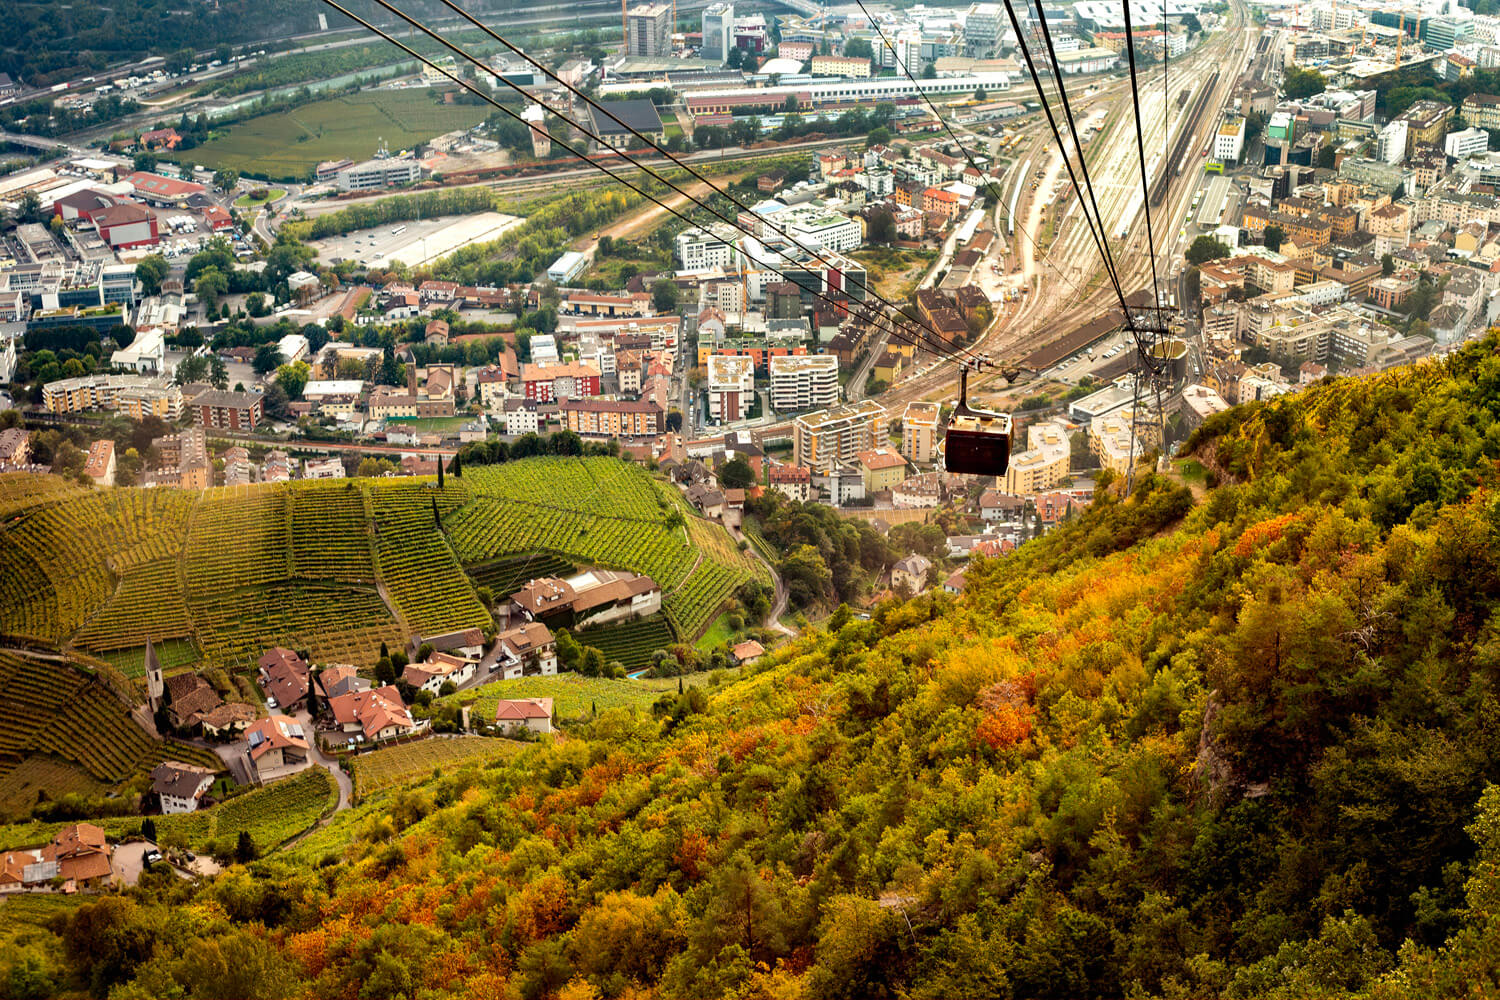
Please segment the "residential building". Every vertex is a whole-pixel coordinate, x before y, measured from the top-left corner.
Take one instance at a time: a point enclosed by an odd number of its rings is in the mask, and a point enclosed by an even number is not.
[[[185,489],[205,489],[212,485],[213,469],[209,462],[204,429],[193,426],[177,434],[167,435],[153,439],[152,444],[159,458],[157,467],[146,473],[142,485],[151,486],[170,486]]]
[[[1442,101],[1428,100],[1419,100],[1407,108],[1398,118],[1408,123],[1407,157],[1411,155],[1416,148],[1424,146],[1436,146],[1445,134],[1453,113],[1452,106]]]
[[[672,6],[664,3],[644,3],[628,9],[627,16],[626,50],[628,55],[644,57],[663,57],[671,55],[671,34],[675,27],[671,22]],[[732,23],[733,16],[731,8],[729,18]]]
[[[1071,444],[1067,428],[1056,422],[1048,421],[1027,426],[1027,449],[1011,457],[1004,481],[1004,488],[1007,493],[1017,496],[1027,496],[1051,490],[1069,475],[1071,460]]]
[[[964,20],[963,36],[967,53],[971,56],[984,56],[992,52],[1002,40],[1006,30],[1004,26],[1005,16],[1001,5],[993,3],[972,3]]]
[[[871,63],[868,58],[827,55],[814,55],[811,59],[811,71],[814,76],[832,76],[856,79],[863,79],[871,77]]]
[[[1220,395],[1211,387],[1195,384],[1184,387],[1181,394],[1182,405],[1180,410],[1185,426],[1190,430],[1195,429],[1211,416],[1228,409],[1228,405]]]
[[[926,587],[928,574],[932,567],[931,559],[919,554],[912,554],[899,561],[891,568],[891,587],[895,590],[904,590],[912,594],[921,593]]]
[[[90,447],[84,469],[85,474],[98,486],[113,486],[115,482],[116,466],[115,444],[113,440],[103,439],[92,442]]]
[[[1159,437],[1150,429],[1151,425],[1140,427],[1138,438],[1132,443],[1133,408],[1126,408],[1093,420],[1088,430],[1090,450],[1102,468],[1107,468],[1122,476],[1128,474],[1132,460],[1136,461],[1159,444]]]
[[[811,472],[806,466],[796,465],[773,465],[769,471],[770,488],[779,492],[792,500],[805,502],[811,498]]]
[[[103,829],[91,823],[78,823],[61,828],[50,843],[41,848],[42,863],[55,865],[56,876],[73,883],[78,887],[98,887],[108,884],[112,879],[111,860],[113,849],[108,843]]]
[[[686,272],[694,272],[720,268],[728,269],[737,254],[733,245],[735,229],[723,224],[714,224],[704,227],[687,229],[677,235],[674,241],[674,254],[679,270]]]
[[[544,697],[531,699],[502,700],[497,703],[495,724],[505,728],[516,729],[527,729],[538,734],[547,734],[552,732],[553,699]]]
[[[1402,119],[1395,119],[1384,125],[1376,136],[1375,159],[1387,164],[1399,164],[1405,161],[1407,153],[1409,123]]]
[[[862,475],[866,495],[891,489],[906,478],[906,460],[899,452],[886,447],[880,447],[861,452],[857,457],[857,465]]]
[[[831,355],[809,355],[805,356],[774,356],[769,359],[771,407],[776,411],[782,413],[832,406],[837,403],[839,395],[838,371],[839,367],[838,357]]]
[[[598,369],[579,361],[552,365],[526,364],[521,365],[521,377],[524,398],[529,401],[546,402],[562,399],[580,399],[599,395],[600,373]]]
[[[169,815],[195,812],[203,796],[214,782],[214,772],[204,767],[166,760],[151,771],[152,791],[157,797],[163,814]]]
[[[336,724],[346,734],[357,735],[367,741],[382,740],[410,733],[417,728],[395,685],[387,685],[380,688],[329,697],[328,702]]]
[[[917,401],[908,404],[902,417],[902,454],[912,463],[925,464],[934,460],[936,453],[937,434],[941,408],[939,403]]]
[[[310,690],[310,669],[308,663],[293,651],[282,647],[273,647],[258,659],[259,684],[267,699],[268,707],[286,712],[294,712],[306,706]]]
[[[30,437],[28,432],[21,428],[10,428],[0,432],[0,466],[23,466],[29,464],[31,454]]]
[[[554,637],[549,629],[542,622],[525,622],[520,625],[507,629],[496,637],[497,661],[493,669],[501,669],[505,679],[513,679],[528,675],[552,675],[557,673],[557,662]]]
[[[824,502],[836,506],[844,506],[853,501],[862,500],[866,497],[862,472],[851,463],[836,460],[825,470],[813,472],[811,479],[813,488],[821,493]]]
[[[754,403],[754,383],[755,361],[751,356],[712,355],[708,357],[706,387],[710,419],[719,422],[730,422],[740,420],[747,416]]]
[[[1500,96],[1476,93],[1470,95],[1463,100],[1459,114],[1460,118],[1470,126],[1486,129],[1500,130]]]
[[[263,420],[263,397],[257,393],[237,392],[222,390],[210,390],[193,398],[188,408],[194,422],[201,426],[233,430],[252,430]]]
[[[619,438],[654,437],[666,431],[665,415],[660,406],[648,399],[635,400],[597,399],[563,399],[558,408],[564,427],[583,436],[601,436]]]
[[[870,399],[797,416],[793,423],[794,464],[808,467],[811,471],[827,473],[838,462],[852,463],[860,452],[868,450],[885,438],[886,410]]]
[[[484,635],[479,628],[467,628],[451,632],[429,635],[418,634],[411,637],[408,644],[408,655],[413,659],[420,658],[423,646],[430,647],[432,651],[451,654],[468,659],[479,659],[484,651]]]
[[[433,652],[423,662],[409,663],[403,669],[402,679],[416,689],[428,691],[435,695],[440,693],[444,684],[451,682],[457,687],[475,678],[476,662],[470,659],[454,656],[447,653]]]
[[[245,730],[245,738],[248,757],[253,773],[262,781],[277,776],[277,772],[305,763],[310,753],[307,737],[302,726],[297,720],[282,714],[273,714]]]
[[[552,577],[531,580],[511,597],[511,607],[531,621],[544,621],[550,628],[577,627],[650,615],[661,609],[661,590],[650,577],[611,570],[595,569],[564,579]]]

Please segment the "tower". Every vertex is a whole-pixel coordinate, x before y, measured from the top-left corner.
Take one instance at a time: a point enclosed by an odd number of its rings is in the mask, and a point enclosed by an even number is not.
[[[164,682],[161,664],[155,653],[153,646],[148,636],[146,644],[144,657],[148,705],[153,716],[162,706],[164,691]]]

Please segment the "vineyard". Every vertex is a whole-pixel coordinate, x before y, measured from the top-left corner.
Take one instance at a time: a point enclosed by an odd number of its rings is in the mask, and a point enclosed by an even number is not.
[[[616,459],[547,457],[472,468],[440,489],[430,477],[265,484],[203,490],[85,490],[54,477],[4,473],[0,481],[0,635],[68,647],[108,660],[129,677],[140,677],[146,639],[158,645],[169,670],[196,664],[246,670],[270,644],[309,649],[316,661],[372,664],[382,642],[396,647],[412,634],[488,626],[492,620],[473,590],[479,584],[504,597],[532,576],[569,574],[585,563],[647,574],[664,589],[665,616],[598,638],[607,656],[635,666],[668,641],[667,629],[688,640],[703,631],[741,583],[765,570],[739,550],[723,528],[692,515],[678,495],[639,466]]]
[[[488,761],[512,755],[524,748],[524,744],[507,740],[473,736],[452,738],[434,737],[353,757],[352,767],[357,797],[363,798],[381,790],[416,779],[430,776],[438,770],[448,774],[466,764]]]
[[[676,638],[664,615],[653,615],[620,624],[612,624],[583,630],[574,634],[574,638],[582,645],[599,649],[608,661],[617,661],[629,669],[647,666],[651,663],[651,654],[674,643]]]
[[[434,704],[466,704],[471,706],[471,719],[474,724],[493,723],[499,700],[549,697],[554,700],[554,715],[560,721],[587,719],[595,708],[600,712],[616,708],[644,708],[657,699],[660,692],[633,681],[586,677],[570,672],[555,675],[527,677],[485,685],[472,691],[460,692],[438,700]]]
[[[305,830],[335,804],[337,792],[329,773],[321,766],[312,766],[293,776],[233,797],[220,804],[191,813],[155,817],[159,837],[178,836],[195,850],[206,850],[214,841],[235,840],[242,831],[249,833],[258,851],[267,852]]]
[[[222,766],[214,754],[188,746],[159,742],[130,719],[121,703],[94,678],[71,666],[40,662],[0,651],[0,688],[7,693],[7,709],[0,716],[0,786],[12,795],[0,801],[0,814],[27,810],[36,799],[36,778],[49,774],[59,778],[68,777],[69,790],[86,791],[95,786],[114,786],[166,759],[184,759],[217,769]],[[51,771],[37,761],[55,762]]]
[[[529,554],[506,557],[468,566],[467,571],[477,586],[489,587],[497,597],[513,594],[530,579],[549,576],[568,576],[577,572],[577,565],[554,553],[538,551]]]

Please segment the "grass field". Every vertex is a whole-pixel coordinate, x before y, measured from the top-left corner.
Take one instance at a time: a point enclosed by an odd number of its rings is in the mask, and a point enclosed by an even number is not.
[[[234,205],[241,208],[253,208],[279,199],[287,193],[284,189],[273,188],[266,191],[265,196],[261,198],[254,198],[248,193],[236,199]]]
[[[487,116],[480,106],[439,106],[426,88],[402,91],[372,90],[311,103],[294,109],[257,116],[229,127],[228,134],[210,140],[183,157],[211,169],[234,169],[246,175],[279,180],[301,180],[319,161],[347,158],[359,161],[373,155],[382,139],[392,152],[421,143],[441,134],[480,123]]]
[[[464,736],[452,738],[438,736],[357,756],[351,761],[356,795],[361,798],[390,787],[455,769],[469,763],[484,762],[513,755],[525,748],[525,743],[479,736]]]

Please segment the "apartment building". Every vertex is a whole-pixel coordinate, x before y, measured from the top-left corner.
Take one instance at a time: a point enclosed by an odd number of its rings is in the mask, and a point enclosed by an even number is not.
[[[559,406],[560,415],[567,429],[584,436],[606,436],[623,438],[638,437],[655,437],[665,431],[665,415],[660,407],[649,401],[586,399],[580,400],[566,399]]]
[[[769,359],[771,405],[777,412],[791,412],[831,406],[837,403],[839,394],[838,372],[839,368],[838,358],[833,355],[812,355],[808,356],[774,356]]]
[[[1009,494],[1019,496],[1032,495],[1052,489],[1069,476],[1071,460],[1071,445],[1067,429],[1059,423],[1048,421],[1027,427],[1027,449],[1011,458],[1006,474],[1003,489]]]
[[[748,356],[713,355],[707,358],[707,373],[706,386],[709,415],[712,420],[723,422],[739,420],[746,416],[753,404],[755,360]]]
[[[181,389],[168,378],[136,375],[93,375],[54,381],[43,386],[43,403],[49,412],[62,413],[92,410],[114,410],[125,414],[138,421],[149,415],[175,421],[182,415],[183,399]]]
[[[856,464],[863,479],[865,492],[867,496],[880,491],[892,489],[906,477],[906,460],[899,452],[888,447],[879,447],[859,452]]]
[[[853,463],[860,452],[869,450],[884,440],[886,410],[870,399],[797,416],[793,423],[793,461],[795,465],[804,466],[815,472],[826,473],[839,463]]]
[[[194,397],[188,405],[192,418],[199,426],[235,430],[253,430],[263,419],[263,399],[260,394],[219,390],[211,390]]]
[[[915,401],[908,404],[902,417],[902,454],[911,462],[923,464],[933,461],[936,454],[937,432],[941,408],[939,403]]]

